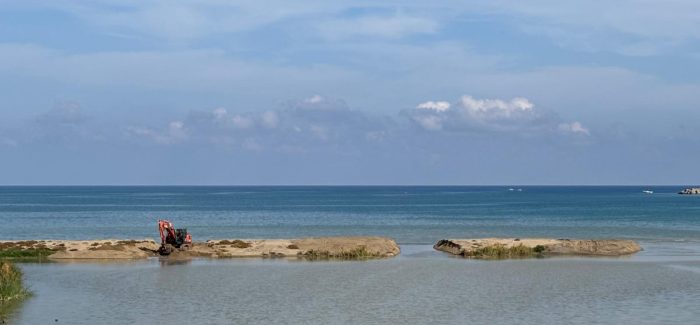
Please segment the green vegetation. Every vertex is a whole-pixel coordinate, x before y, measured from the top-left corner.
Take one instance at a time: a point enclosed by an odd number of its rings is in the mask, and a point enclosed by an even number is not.
[[[24,286],[22,280],[22,274],[21,270],[11,263],[7,262],[0,262],[0,305],[16,300],[21,299],[29,295],[30,293]]]
[[[501,243],[489,246],[483,247],[470,251],[465,251],[463,256],[484,259],[501,259],[518,258],[537,257],[541,257],[545,251],[545,247],[541,245],[538,245],[534,247],[525,246],[521,244],[516,246],[507,247]]]
[[[337,252],[310,250],[304,253],[302,256],[308,259],[313,260],[334,259],[345,260],[361,260],[377,258],[381,257],[381,254],[374,252],[369,251],[365,246],[360,246],[350,250],[342,250]]]
[[[12,259],[13,260],[41,260],[54,253],[61,250],[65,250],[65,245],[61,244],[53,249],[47,247],[44,242],[34,241],[18,241],[16,242],[0,242],[0,260]]]
[[[533,252],[537,253],[538,254],[542,254],[544,253],[546,249],[545,246],[541,245],[537,245],[533,248]]]
[[[250,243],[240,240],[237,239],[232,241],[226,240],[222,240],[217,243],[220,245],[230,245],[230,247],[235,248],[248,248],[252,246]]]
[[[31,260],[38,259],[43,259],[52,254],[56,252],[56,251],[46,248],[7,248],[9,249],[0,250],[0,259],[11,259],[15,260],[20,259],[27,259]]]

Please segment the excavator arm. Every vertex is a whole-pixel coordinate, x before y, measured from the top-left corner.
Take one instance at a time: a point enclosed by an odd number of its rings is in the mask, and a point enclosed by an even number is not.
[[[175,238],[175,232],[173,224],[170,221],[166,220],[159,220],[158,223],[159,227],[159,231],[161,239],[161,245],[166,244],[167,238],[170,237]]]

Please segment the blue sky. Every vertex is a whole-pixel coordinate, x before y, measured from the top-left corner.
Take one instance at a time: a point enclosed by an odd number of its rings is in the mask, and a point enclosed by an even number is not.
[[[696,134],[700,119],[700,4],[695,1],[439,1],[197,1],[2,1],[0,14],[0,184],[610,184],[699,184],[700,140]]]

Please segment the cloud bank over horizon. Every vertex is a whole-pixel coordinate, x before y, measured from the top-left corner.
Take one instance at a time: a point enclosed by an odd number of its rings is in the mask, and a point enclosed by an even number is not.
[[[285,101],[276,108],[262,111],[241,111],[222,107],[191,110],[179,117],[146,125],[134,118],[117,123],[102,119],[76,102],[63,102],[23,122],[18,129],[0,129],[3,141],[0,150],[8,158],[6,162],[24,164],[23,168],[36,167],[31,176],[21,175],[24,184],[44,184],[45,178],[82,179],[83,175],[98,179],[108,179],[107,184],[467,184],[556,184],[568,174],[600,160],[599,149],[609,139],[602,139],[580,122],[561,119],[555,111],[541,109],[527,98],[485,99],[464,95],[452,102],[437,100],[423,102],[389,116],[355,109],[343,100],[314,95],[303,99]],[[79,168],[75,173],[52,175],[56,170]],[[465,178],[454,172],[462,169],[478,173]],[[100,184],[104,183],[62,181],[57,184]],[[603,180],[602,176],[589,174],[589,178]],[[557,161],[556,168],[548,163],[551,159]],[[546,171],[552,178],[543,177]]]
[[[0,140],[0,184],[574,184],[659,184],[700,182],[693,163],[700,158],[700,140],[696,135],[700,119],[700,32],[700,3],[688,0],[661,3],[633,0],[615,2],[541,0],[515,4],[509,1],[439,2],[338,1],[272,2],[206,0],[195,3],[180,1],[131,1],[101,0],[88,2],[60,1],[7,1],[0,9]]]

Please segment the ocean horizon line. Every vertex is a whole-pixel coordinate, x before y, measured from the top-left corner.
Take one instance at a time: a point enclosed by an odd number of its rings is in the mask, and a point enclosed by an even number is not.
[[[691,183],[689,184],[0,184],[0,188],[19,187],[689,187],[696,186],[700,183]]]

